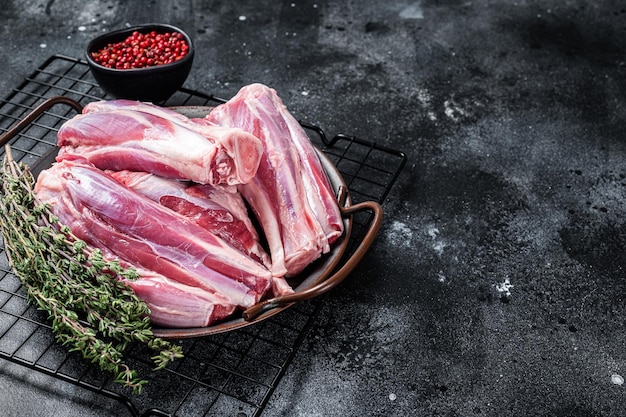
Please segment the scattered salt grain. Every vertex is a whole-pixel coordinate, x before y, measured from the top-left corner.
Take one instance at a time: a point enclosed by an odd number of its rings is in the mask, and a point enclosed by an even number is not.
[[[621,375],[617,374],[613,374],[612,376],[611,374],[611,382],[616,385],[623,385],[624,383],[624,379]]]
[[[389,400],[391,401],[395,401],[397,398],[396,394],[392,393],[390,393],[389,396]]]
[[[309,92],[307,91],[303,91],[300,93],[304,96],[308,96],[309,94]]]
[[[86,30],[86,26],[80,26],[77,28],[79,32],[80,30],[81,32]]]
[[[467,112],[456,103],[452,100],[444,100],[444,106],[445,110],[444,111],[445,115],[454,121],[459,121],[463,117],[467,115]]]
[[[242,15],[237,18],[241,21],[244,21],[248,18],[244,15]]]
[[[393,221],[391,226],[387,233],[387,237],[392,245],[398,247],[410,247],[413,233],[411,229],[404,223],[397,221]]]
[[[510,282],[509,278],[505,278],[504,282],[496,284],[495,285],[495,289],[500,293],[502,293],[507,296],[507,297],[511,295],[511,291],[510,290],[515,286],[510,283]]]
[[[40,49],[41,47],[42,49],[47,47],[48,46],[44,43],[41,43],[40,45]]]
[[[433,245],[433,248],[437,254],[441,256],[442,255],[444,250],[447,245],[445,242],[439,242],[441,241],[437,242]]]
[[[432,238],[436,238],[439,234],[440,233],[438,228],[433,226],[429,226],[427,230],[427,235]]]

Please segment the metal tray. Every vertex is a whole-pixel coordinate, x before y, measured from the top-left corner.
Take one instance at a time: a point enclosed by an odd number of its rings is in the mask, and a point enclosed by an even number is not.
[[[378,202],[368,201],[352,205],[347,186],[339,171],[323,153],[316,149],[323,167],[337,196],[344,223],[344,233],[333,245],[329,253],[325,254],[304,270],[300,275],[289,280],[295,291],[291,294],[263,300],[239,314],[235,313],[232,317],[207,327],[185,328],[164,328],[154,327],[153,331],[156,336],[171,339],[176,339],[205,336],[233,330],[259,322],[290,307],[297,302],[320,296],[336,286],[345,279],[362,258],[370,247],[381,225],[383,214],[382,208]],[[345,236],[350,236],[353,214],[365,210],[372,210],[374,217],[364,238],[359,246],[341,268],[335,272],[337,266],[346,250],[349,241]],[[0,146],[4,145],[47,110],[56,105],[61,104],[72,106],[78,112],[83,111],[80,103],[66,97],[60,96],[48,99],[30,113],[12,129],[0,137]],[[59,148],[54,147],[33,164],[31,171],[35,177],[43,170],[51,166]],[[195,117],[206,115],[212,107],[180,106],[173,109],[185,115]]]

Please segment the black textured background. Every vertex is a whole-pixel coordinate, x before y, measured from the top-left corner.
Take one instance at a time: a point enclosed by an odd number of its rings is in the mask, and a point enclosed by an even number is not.
[[[6,0],[0,8],[2,39],[0,43],[0,91],[7,93],[52,53],[81,57],[88,39],[105,30],[154,21],[172,23],[188,31],[196,41],[197,57],[186,87],[230,98],[244,83],[261,82],[276,88],[296,117],[318,125],[331,134],[350,133],[406,152],[409,162],[384,205],[386,221],[374,246],[357,270],[327,297],[319,319],[275,393],[264,416],[619,416],[625,415],[626,386],[613,383],[612,375],[626,376],[625,276],[626,258],[626,2],[605,0],[436,1],[432,0],[231,2],[203,0],[161,1]],[[0,406],[11,415],[118,415],[116,405],[56,382],[38,378],[12,365],[0,362]]]

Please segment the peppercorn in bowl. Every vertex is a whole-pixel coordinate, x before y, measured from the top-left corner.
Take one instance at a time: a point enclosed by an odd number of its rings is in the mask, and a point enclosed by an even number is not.
[[[183,31],[175,26],[164,24],[145,24],[106,33],[92,40],[87,47],[86,58],[92,74],[103,90],[116,98],[130,99],[157,103],[165,100],[183,85],[191,69],[194,56],[194,48],[191,38]]]

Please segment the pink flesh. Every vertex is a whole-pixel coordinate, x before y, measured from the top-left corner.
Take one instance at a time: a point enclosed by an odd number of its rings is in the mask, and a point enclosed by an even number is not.
[[[217,295],[197,287],[185,285],[173,280],[157,275],[143,276],[134,281],[126,280],[126,282],[133,290],[148,306],[150,310],[150,318],[152,323],[163,327],[181,328],[209,326],[233,313],[235,306],[226,303]]]
[[[305,194],[312,209],[325,234],[329,244],[331,244],[342,235],[344,229],[342,215],[337,202],[337,198],[326,173],[315,150],[300,123],[289,113],[284,105],[273,92],[274,103],[287,125],[293,142],[302,161],[302,167],[307,175],[302,175],[306,191]],[[323,252],[328,252],[329,248],[325,247]]]
[[[248,216],[244,201],[236,189],[218,186],[202,185],[182,181],[167,179],[143,172],[117,171],[109,174],[128,188],[153,200],[170,209],[188,218],[201,227],[213,233],[240,251],[269,267],[270,263],[269,257],[259,242],[259,236]]]
[[[207,231],[188,221],[179,215],[140,195],[129,190],[109,176],[94,167],[63,161],[40,174],[35,190],[39,199],[52,205],[56,215],[80,237],[97,247],[103,246],[122,258],[182,283],[204,288],[209,291],[224,294],[234,304],[247,307],[257,302],[270,286],[271,274],[264,266],[247,257]]]
[[[165,118],[173,122],[177,121],[180,123],[186,123],[190,120],[185,115],[164,107],[158,106],[152,103],[123,99],[117,99],[113,100],[104,100],[91,102],[84,106],[82,112],[84,114],[88,113],[103,112],[122,109],[141,111],[146,113],[150,113],[157,116]]]
[[[244,130],[237,127],[224,127],[210,122],[206,119],[191,119],[180,113],[165,107],[158,106],[152,103],[121,99],[114,100],[91,102],[84,107],[83,113],[104,112],[116,110],[127,110],[149,114],[153,116],[165,119],[172,123],[185,127],[198,133],[212,142],[220,144],[228,155],[237,155],[239,170],[248,170],[241,174],[241,183],[246,183],[253,177],[256,172],[259,160],[258,152],[262,151],[261,143],[257,143],[259,149],[251,149],[246,146],[250,145],[243,141],[231,141],[222,139],[234,133],[247,134]],[[229,182],[232,186],[235,182]]]
[[[195,124],[190,121],[182,124],[178,119],[163,117],[155,112],[145,112],[121,107],[114,109],[88,112],[74,117],[65,123],[58,132],[58,144],[61,148],[59,160],[78,154],[83,156],[100,169],[144,171],[171,178],[187,179],[204,184],[226,184],[233,185],[248,182],[256,173],[262,150],[259,140],[252,135],[239,129],[227,129],[217,126],[203,126],[202,131],[191,129]],[[162,111],[163,115],[167,116],[168,112]]]
[[[62,215],[61,222],[68,224],[76,235],[101,250],[105,259],[116,260],[126,267],[132,266],[139,272],[140,276],[137,280],[125,280],[126,284],[130,286],[140,299],[146,302],[150,310],[150,319],[153,324],[165,327],[175,327],[179,328],[201,326],[209,326],[233,313],[236,307],[228,298],[221,294],[211,292],[199,287],[183,284],[156,273],[129,263],[125,259],[121,259],[114,254],[109,247],[103,245],[96,235],[102,235],[92,228],[85,228],[85,223],[80,221],[81,214],[73,211],[71,206],[59,212],[59,204],[53,206],[58,213]],[[104,227],[106,233],[115,232],[111,229]],[[46,191],[42,190],[39,194],[45,197]]]
[[[235,126],[240,127],[258,137],[263,145],[263,153],[256,176],[248,183],[238,187],[258,217],[269,244],[274,275],[295,276],[323,253],[328,252],[330,244],[343,232],[343,224],[333,191],[311,143],[303,130],[290,114],[274,90],[260,84],[253,84],[242,88],[234,98],[212,110],[205,120],[224,126]],[[306,196],[318,192],[319,198]]]

